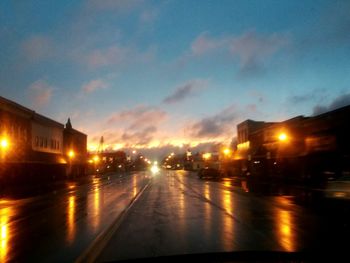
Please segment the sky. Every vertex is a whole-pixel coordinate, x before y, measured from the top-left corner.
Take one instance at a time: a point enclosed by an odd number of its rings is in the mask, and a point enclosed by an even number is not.
[[[21,104],[62,123],[70,116],[73,127],[87,134],[89,150],[95,149],[103,135],[105,147],[113,149],[130,148],[165,150],[171,147],[194,147],[218,142],[229,143],[236,135],[236,125],[247,119],[266,121],[280,121],[299,115],[310,116],[350,104],[350,1],[236,0],[205,1],[177,0],[152,1],[140,0],[46,0],[39,1],[2,0],[0,4],[0,95]]]

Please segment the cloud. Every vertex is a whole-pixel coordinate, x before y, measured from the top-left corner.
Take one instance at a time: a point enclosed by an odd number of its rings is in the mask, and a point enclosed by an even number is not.
[[[293,106],[298,106],[305,103],[322,104],[325,100],[326,102],[329,95],[326,89],[321,88],[317,88],[306,92],[302,94],[290,95],[292,96],[287,97],[287,103],[291,104]]]
[[[207,86],[208,82],[209,81],[203,80],[191,80],[179,86],[178,86],[172,94],[166,97],[163,101],[163,103],[171,104],[173,103],[177,103],[185,99],[190,96],[194,95],[195,92]]]
[[[90,69],[94,69],[113,66],[122,67],[126,67],[132,64],[134,65],[137,64],[146,63],[153,60],[155,53],[154,47],[144,51],[140,51],[132,47],[124,47],[115,43],[114,45],[102,48],[95,49],[82,51],[83,50],[76,50],[72,53],[75,60],[79,62],[85,66],[86,64]]]
[[[238,118],[238,114],[237,109],[235,105],[231,105],[220,112],[212,116],[204,118],[201,120],[193,124],[190,128],[190,132],[192,136],[202,138],[212,138],[219,137],[233,131],[234,127],[233,122]]]
[[[151,106],[139,105],[133,108],[116,112],[111,115],[100,123],[98,125],[98,136],[93,136],[96,134],[96,130],[91,130],[91,136],[93,144],[98,144],[98,139],[102,134],[105,139],[105,146],[116,144],[122,145],[125,147],[147,147],[155,140],[159,140],[159,127],[167,119],[167,113],[158,108]]]
[[[194,57],[199,57],[211,53],[217,54],[219,51],[223,55],[231,57],[233,59],[238,59],[239,69],[238,75],[243,77],[256,74],[259,74],[264,71],[264,67],[268,62],[270,58],[285,48],[290,44],[290,39],[288,35],[275,33],[269,34],[259,34],[254,30],[244,32],[240,35],[228,35],[217,37],[212,37],[206,32],[200,34],[191,44],[190,52],[185,53],[178,61],[181,65],[185,63],[190,59]]]
[[[88,66],[92,68],[96,68],[106,66],[118,64],[121,64],[127,60],[131,51],[127,48],[121,47],[120,47],[116,45],[103,49],[97,49],[93,50],[88,54],[86,58]]]
[[[105,89],[109,86],[108,85],[104,80],[100,79],[94,79],[96,80],[92,80],[87,83],[86,83],[81,87],[81,91],[85,94],[89,94],[98,90]]]
[[[224,45],[228,44],[228,39],[226,38],[220,38],[216,39],[214,38],[210,38],[210,37],[207,32],[205,32],[201,34],[192,42],[191,46],[191,50],[193,55],[202,55],[211,51],[215,50],[219,48],[224,47]]]
[[[146,127],[151,123],[155,125],[160,123],[164,121],[167,117],[167,113],[155,107],[149,106],[140,105],[132,109],[119,112],[115,113],[107,119],[106,125],[110,125],[122,123],[128,125],[128,129],[138,129]]]
[[[121,138],[124,141],[130,141],[137,145],[141,146],[142,145],[146,146],[151,142],[154,137],[155,133],[157,132],[157,128],[155,126],[151,125],[150,125],[138,131],[125,131]]]
[[[295,104],[299,104],[312,100],[314,95],[311,93],[307,94],[301,95],[294,95],[290,97],[288,98],[290,99],[288,99],[290,103]]]
[[[265,95],[261,92],[257,90],[254,90],[254,89],[250,91],[249,94],[249,95],[258,100],[259,103],[262,103],[266,101],[266,99]]]
[[[50,38],[45,36],[37,35],[33,36],[32,36],[24,41],[21,46],[22,53],[24,57],[33,62],[35,62],[52,56],[54,52],[53,53],[54,49],[53,44]]]
[[[53,89],[53,87],[49,85],[46,81],[42,80],[38,80],[36,81],[30,85],[28,89],[30,98],[34,107],[40,108],[46,106],[50,101],[52,97]]]
[[[313,115],[318,115],[326,112],[329,111],[335,110],[335,109],[350,105],[350,93],[348,93],[339,96],[332,101],[328,106],[318,105],[315,106],[313,110]]]
[[[143,23],[153,23],[156,19],[158,17],[158,13],[159,13],[158,9],[147,9],[142,12],[140,16],[140,22]]]
[[[263,67],[265,61],[282,49],[288,45],[289,41],[287,36],[274,33],[270,35],[258,35],[255,31],[247,32],[240,36],[232,39],[230,46],[230,51],[233,56],[237,56],[239,58],[240,70],[241,74],[251,73],[255,73],[261,71]]]
[[[350,18],[349,14],[350,10],[350,1],[335,1],[327,4],[322,11],[319,17],[314,22],[311,26],[306,35],[297,43],[296,50],[306,54],[318,47],[324,47],[332,49],[336,47],[343,46],[348,47],[350,39]]]

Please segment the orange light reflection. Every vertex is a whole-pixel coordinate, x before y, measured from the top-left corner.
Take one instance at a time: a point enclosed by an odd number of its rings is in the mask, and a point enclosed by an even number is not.
[[[277,212],[277,216],[276,217],[277,221],[278,235],[278,239],[281,246],[286,249],[286,251],[290,252],[295,251],[295,245],[293,233],[292,229],[293,225],[291,213],[290,211],[284,210],[279,209]]]
[[[233,240],[234,236],[233,234],[234,230],[234,224],[232,216],[233,212],[232,201],[232,193],[229,191],[224,190],[223,192],[222,201],[223,208],[225,209],[228,214],[223,215],[223,222],[222,241],[223,245],[226,251],[230,251],[234,250],[234,244]]]
[[[10,208],[4,208],[0,210],[0,226],[1,230],[0,243],[0,260],[1,262],[5,262],[8,261],[9,248],[8,244],[10,239],[9,234],[8,223],[11,211]]]
[[[136,197],[137,193],[137,176],[134,176],[133,179],[133,197]]]
[[[205,218],[204,222],[206,222],[204,225],[204,231],[208,240],[210,240],[211,236],[210,235],[212,232],[212,228],[211,224],[212,218],[211,219],[212,208],[211,204],[207,202],[205,202],[204,213],[204,218]],[[206,183],[204,186],[204,194],[205,198],[210,200],[210,195],[211,195],[210,191],[210,187],[209,184]]]
[[[67,214],[68,231],[67,234],[67,241],[70,243],[74,240],[75,236],[76,229],[75,228],[75,221],[76,203],[75,196],[71,195],[68,199]]]
[[[89,212],[88,211],[90,224],[93,232],[97,231],[98,227],[100,224],[101,195],[100,189],[100,185],[101,183],[99,178],[93,178],[93,191],[91,195],[89,195],[89,204],[88,208]]]

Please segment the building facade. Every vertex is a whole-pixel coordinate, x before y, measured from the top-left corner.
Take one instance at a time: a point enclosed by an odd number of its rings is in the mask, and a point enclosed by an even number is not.
[[[299,116],[281,122],[267,123],[248,120],[237,125],[238,146],[233,155],[235,175],[253,176],[257,178],[267,178],[323,182],[330,176],[337,177],[350,172],[350,124],[349,120],[350,112],[350,106],[346,106],[341,108],[318,115],[309,117]]]
[[[79,166],[86,166],[86,160],[87,136],[84,134],[71,128],[65,128],[63,124],[57,122],[23,106],[0,96],[0,178],[1,183],[20,181],[43,181],[51,179],[64,178],[73,174],[68,172],[68,165]],[[74,144],[74,156],[69,156],[69,152]]]

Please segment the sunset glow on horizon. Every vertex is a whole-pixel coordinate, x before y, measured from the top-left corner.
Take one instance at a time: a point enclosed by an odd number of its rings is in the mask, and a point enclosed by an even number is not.
[[[65,0],[39,3],[30,0],[26,1],[1,1],[0,6],[0,57],[0,95],[61,123],[65,123],[69,117],[74,128],[88,134],[88,150],[98,151],[100,138],[104,137],[104,148],[113,150],[130,149],[151,149],[197,147],[203,145],[220,143],[229,145],[236,135],[236,125],[247,119],[260,121],[277,122],[300,115],[310,116],[350,104],[349,15],[350,5],[348,1],[272,1],[206,1],[129,1]]]

